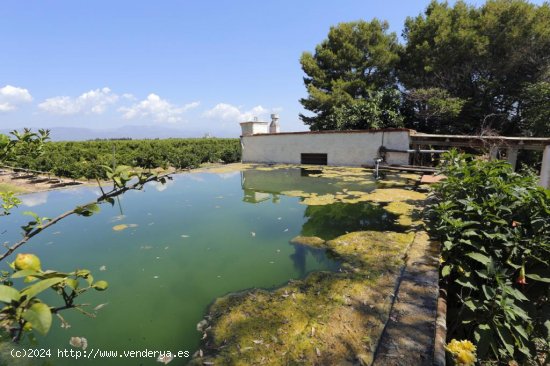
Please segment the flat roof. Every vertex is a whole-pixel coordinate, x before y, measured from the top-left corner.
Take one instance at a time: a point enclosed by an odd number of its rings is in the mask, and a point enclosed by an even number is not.
[[[312,131],[285,132],[273,133],[264,133],[251,135],[245,137],[267,136],[290,135],[301,135],[308,134],[312,135],[323,134],[344,134],[369,133],[392,132],[416,132],[410,129],[404,128],[387,128],[385,129],[379,129],[357,130],[334,130]],[[250,123],[249,121],[244,123]]]

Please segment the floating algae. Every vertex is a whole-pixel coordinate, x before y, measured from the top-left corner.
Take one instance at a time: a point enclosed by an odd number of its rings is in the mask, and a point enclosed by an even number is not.
[[[115,231],[120,231],[124,230],[128,228],[134,228],[139,226],[136,224],[120,224],[113,226],[112,230],[113,229]]]
[[[202,356],[192,360],[191,364],[198,365],[208,362],[215,364],[265,364],[269,365],[290,364],[339,364],[347,360],[360,360],[368,365],[372,361],[373,353],[389,313],[393,287],[398,275],[406,249],[414,237],[414,233],[404,233],[369,231],[361,231],[347,234],[326,242],[319,238],[314,241],[315,245],[321,245],[342,260],[344,270],[336,273],[326,272],[314,272],[302,281],[292,281],[287,285],[274,291],[258,290],[230,295],[217,299],[211,307],[204,329],[208,329],[203,341],[208,347]]]
[[[408,200],[417,201],[426,199],[426,194],[407,189],[393,188],[384,188],[382,189],[377,189],[372,192],[354,191],[349,191],[343,192],[337,191],[335,195],[330,193],[319,195],[298,190],[290,191],[283,191],[281,194],[292,197],[298,197],[303,198],[300,203],[310,206],[321,205],[327,205],[339,202],[344,203],[375,202],[410,201]]]
[[[323,239],[315,236],[297,236],[290,240],[290,243],[294,244],[305,245],[318,248],[324,246],[325,242]]]

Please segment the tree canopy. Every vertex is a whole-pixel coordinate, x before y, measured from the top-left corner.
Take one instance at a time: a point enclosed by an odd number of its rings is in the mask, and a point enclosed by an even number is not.
[[[347,113],[339,108],[345,107],[371,110],[365,105],[370,101],[374,108],[378,108],[377,98],[381,103],[383,98],[379,98],[382,94],[392,95],[384,90],[396,88],[395,67],[399,58],[398,54],[400,48],[395,33],[388,33],[388,23],[375,20],[370,22],[360,21],[340,24],[331,28],[327,39],[317,46],[314,54],[304,52],[300,60],[303,70],[307,75],[304,80],[309,96],[299,100],[306,109],[316,113],[316,117],[301,115],[301,119],[314,130],[346,128],[338,125],[336,114]]]
[[[300,100],[304,107],[317,115],[300,117],[312,129],[346,129],[346,123],[328,123],[342,117],[341,109],[354,110],[345,118],[364,121],[354,125],[356,129],[400,125],[401,119],[407,127],[427,132],[452,133],[477,133],[486,127],[508,135],[540,135],[549,133],[547,115],[550,105],[548,101],[548,71],[550,67],[550,5],[546,3],[538,6],[523,0],[490,0],[480,7],[471,6],[460,0],[452,6],[445,2],[432,1],[423,14],[406,19],[403,34],[404,44],[400,46],[395,35],[387,33],[388,24],[380,21],[343,23],[330,29],[328,38],[317,46],[315,54],[304,53],[301,60],[302,68],[307,75],[304,79],[310,97]],[[388,109],[393,120],[380,124],[368,113],[368,109],[355,107],[372,101],[376,92],[381,93],[388,88],[399,91],[399,109]]]

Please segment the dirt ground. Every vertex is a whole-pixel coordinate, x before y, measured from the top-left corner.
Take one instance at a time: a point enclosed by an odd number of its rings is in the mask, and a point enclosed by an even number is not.
[[[11,191],[20,194],[46,191],[74,186],[95,184],[92,182],[75,180],[60,178],[53,176],[29,174],[22,172],[16,172],[9,170],[3,168],[0,172],[0,192],[7,191]]]

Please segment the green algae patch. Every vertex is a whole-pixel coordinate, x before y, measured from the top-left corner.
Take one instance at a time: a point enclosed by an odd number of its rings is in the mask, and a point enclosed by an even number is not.
[[[333,204],[338,202],[343,203],[376,202],[387,202],[418,201],[423,200],[428,196],[424,193],[418,192],[409,189],[395,188],[383,188],[381,189],[376,189],[372,192],[356,191],[338,191],[334,194],[330,193],[319,195],[314,193],[310,193],[298,190],[281,192],[281,194],[292,197],[298,197],[302,198],[301,203],[308,206],[327,205]]]
[[[138,226],[137,224],[120,224],[113,226],[112,230],[113,229],[115,231],[120,231],[124,230],[128,228],[134,228]]]
[[[356,363],[371,364],[373,354],[389,314],[394,287],[404,260],[405,252],[414,238],[415,232],[405,233],[370,231],[360,231],[343,235],[325,242],[321,238],[311,239],[315,247],[324,247],[344,263],[340,272],[314,272],[301,281],[291,281],[286,285],[274,291],[256,289],[248,292],[233,294],[217,299],[209,309],[209,313],[198,329],[203,333],[201,350],[191,362],[192,365],[212,364],[229,365],[333,364]]]
[[[377,189],[368,195],[369,200],[376,202],[382,202],[405,201],[411,200],[414,201],[418,201],[426,199],[427,195],[425,193],[417,192],[413,190],[394,188],[389,188],[385,189]]]
[[[397,221],[399,225],[406,226],[412,226],[413,222],[412,214],[415,207],[414,205],[401,201],[393,201],[386,205],[384,209],[391,214],[398,215]]]
[[[323,248],[325,244],[325,240],[321,238],[314,236],[303,236],[299,235],[301,236],[297,236],[290,240],[290,243],[295,244],[308,246],[318,248]]]
[[[128,228],[128,225],[126,224],[120,224],[113,226],[112,230],[113,229],[115,231],[120,231],[124,230]]]

